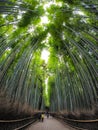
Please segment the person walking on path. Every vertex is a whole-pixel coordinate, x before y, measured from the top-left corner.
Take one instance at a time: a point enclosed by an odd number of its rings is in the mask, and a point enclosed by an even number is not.
[[[41,116],[41,120],[43,123],[44,119],[44,114],[42,112]]]
[[[47,118],[49,118],[49,112],[46,113]]]

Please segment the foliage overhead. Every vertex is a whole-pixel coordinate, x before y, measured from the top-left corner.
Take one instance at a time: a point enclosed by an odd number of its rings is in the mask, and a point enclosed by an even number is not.
[[[44,0],[0,0],[0,88],[7,93],[8,97],[12,100],[17,100],[24,104],[25,103],[29,104],[34,109],[43,109],[45,105],[50,107],[51,111],[59,111],[63,110],[74,111],[78,109],[90,109],[97,102],[98,92],[98,0],[73,0],[48,0],[47,2]],[[45,48],[50,53],[49,58],[47,64],[41,57],[42,52]],[[47,85],[46,82],[46,78],[47,80]]]

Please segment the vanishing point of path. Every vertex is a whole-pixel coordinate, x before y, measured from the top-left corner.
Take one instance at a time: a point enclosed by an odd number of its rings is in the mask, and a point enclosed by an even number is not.
[[[62,123],[55,119],[51,117],[49,119],[45,118],[44,121],[45,122],[38,122],[34,124],[32,124],[29,128],[28,126],[27,130],[75,130],[71,128],[63,123]]]

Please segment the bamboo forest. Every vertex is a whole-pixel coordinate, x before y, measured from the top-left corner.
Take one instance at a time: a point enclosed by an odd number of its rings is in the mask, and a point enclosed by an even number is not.
[[[32,113],[36,113],[40,111],[44,111],[46,109],[53,113],[61,113],[66,115],[71,114],[80,116],[82,112],[85,115],[88,111],[88,115],[95,119],[95,115],[98,120],[98,53],[98,0],[0,0],[0,115],[1,115],[0,119],[9,119],[9,114],[11,119],[14,119],[28,116]]]

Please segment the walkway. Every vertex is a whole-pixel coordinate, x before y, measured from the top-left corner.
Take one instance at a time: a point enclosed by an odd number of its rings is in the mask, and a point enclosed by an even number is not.
[[[40,122],[33,124],[28,128],[26,129],[29,130],[75,130],[71,128],[70,128],[66,125],[63,123],[62,123],[55,119],[51,117],[48,119],[45,117],[44,122]]]

